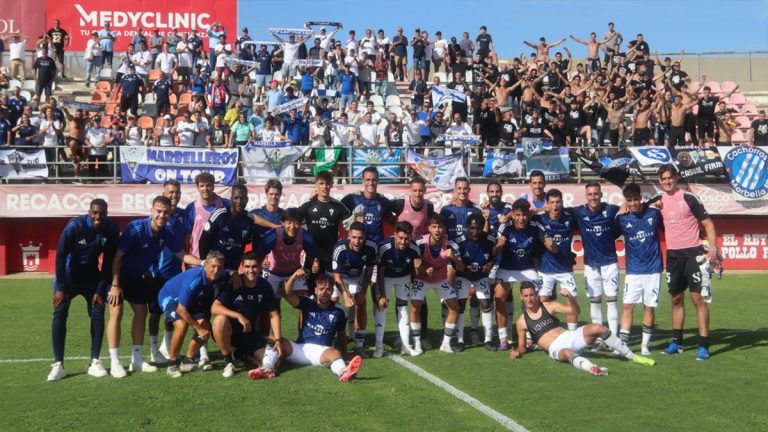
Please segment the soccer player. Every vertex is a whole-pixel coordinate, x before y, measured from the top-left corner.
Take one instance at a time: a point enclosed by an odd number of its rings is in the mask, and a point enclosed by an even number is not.
[[[457,351],[463,351],[464,311],[470,289],[474,289],[479,308],[482,313],[482,321],[485,332],[484,337],[484,346],[489,351],[496,351],[496,347],[492,344],[493,332],[493,325],[491,307],[491,280],[488,275],[495,263],[496,256],[494,252],[495,236],[484,232],[483,227],[485,223],[482,217],[476,214],[471,214],[467,220],[467,232],[451,243],[452,248],[456,250],[464,266],[463,271],[456,272],[456,281],[455,285],[459,306],[459,314],[457,320]]]
[[[234,349],[245,354],[250,362],[260,366],[259,371],[251,374],[259,378],[268,378],[276,376],[274,370],[264,366],[277,363],[281,355],[281,319],[274,293],[270,285],[261,275],[261,266],[254,252],[248,252],[242,257],[243,274],[241,274],[242,286],[236,291],[229,284],[219,294],[214,301],[211,311],[215,316],[213,322],[213,335],[225,362],[223,377],[228,379],[234,375],[235,368]],[[262,315],[268,315],[274,340],[274,348],[269,345],[267,339],[256,331],[255,324],[259,322]]]
[[[246,245],[252,240],[254,228],[254,222],[247,212],[246,207],[249,200],[247,187],[242,184],[235,184],[231,191],[231,210],[226,207],[219,208],[214,211],[205,225],[199,241],[199,249],[201,256],[206,256],[210,250],[217,250],[225,255],[225,262],[228,269],[234,271],[238,271]]]
[[[349,194],[342,198],[342,203],[355,215],[362,215],[367,240],[378,243],[384,240],[383,230],[383,225],[385,220],[393,221],[392,212],[392,205],[390,200],[377,192],[379,177],[377,169],[370,165],[363,170],[363,191],[356,194]]]
[[[340,381],[346,382],[355,378],[362,364],[362,357],[357,355],[347,364],[343,361],[343,356],[346,352],[346,342],[345,323],[347,318],[344,309],[331,300],[333,289],[333,280],[325,274],[319,274],[316,278],[315,297],[314,301],[307,297],[297,295],[293,290],[294,283],[306,275],[303,269],[298,269],[286,282],[285,299],[293,306],[301,311],[304,318],[297,340],[284,342],[283,353],[286,360],[295,364],[328,367],[338,376]],[[333,336],[337,334],[340,350],[332,348]],[[357,230],[364,236],[364,229],[361,225]]]
[[[372,282],[373,274],[373,268],[376,262],[377,254],[377,246],[375,242],[367,239],[365,226],[360,222],[353,222],[350,226],[347,239],[335,243],[332,261],[333,277],[335,285],[339,292],[334,292],[333,301],[338,301],[339,296],[343,295],[344,303],[349,315],[354,314],[354,330],[355,352],[362,357],[366,356],[364,346],[365,329],[367,325],[366,296],[366,291]]]
[[[545,176],[541,170],[533,170],[529,176],[529,185],[531,190],[530,194],[521,195],[521,198],[525,198],[531,205],[531,207],[536,209],[543,208],[546,204],[546,191],[545,193],[546,183]]]
[[[576,317],[579,313],[579,305],[570,290],[563,286],[560,292],[566,299],[567,303],[563,304],[555,301],[545,301],[537,295],[534,285],[529,282],[523,282],[520,287],[521,296],[524,306],[523,314],[519,317],[516,324],[519,340],[524,340],[526,332],[530,332],[533,342],[543,349],[548,351],[550,357],[557,361],[569,362],[575,367],[597,376],[608,375],[608,369],[596,365],[578,354],[600,338],[607,345],[629,361],[640,364],[651,366],[655,365],[655,360],[635,354],[614,334],[607,328],[599,324],[590,324],[571,330],[564,329],[556,315],[560,313]],[[528,350],[525,344],[519,344],[517,349],[510,351],[510,359],[521,358]]]
[[[644,306],[644,313],[642,325],[642,333],[641,354],[650,355],[649,345],[655,320],[655,309],[658,305],[658,301],[662,267],[662,257],[659,240],[658,230],[662,223],[660,211],[653,207],[643,207],[640,187],[634,183],[626,186],[623,191],[628,213],[619,215],[617,219],[617,226],[624,236],[626,259],[626,272],[623,296],[623,307],[620,326],[620,337],[623,342],[628,343],[635,305],[642,302]]]
[[[507,322],[508,318],[506,305],[512,302],[512,285],[516,282],[531,282],[538,285],[539,276],[533,259],[541,252],[540,232],[538,228],[530,225],[530,205],[528,201],[522,198],[515,201],[512,206],[512,219],[499,226],[497,234],[498,239],[494,247],[494,254],[499,255],[499,267],[496,273],[494,292],[496,307],[496,315],[499,334],[499,349],[504,351],[509,349],[508,332]],[[542,241],[552,246],[552,238],[545,233]],[[524,343],[520,339],[517,343]]]
[[[617,302],[619,277],[618,260],[615,245],[615,240],[618,236],[615,225],[615,221],[619,210],[618,206],[601,202],[603,195],[600,184],[596,182],[586,183],[585,190],[586,204],[578,206],[573,209],[574,216],[581,235],[584,252],[584,279],[587,293],[590,303],[590,314],[593,323],[602,324],[603,320],[602,307],[602,298],[604,292],[606,304],[608,327],[614,335],[618,333],[618,306]]]
[[[482,214],[485,219],[484,231],[495,236],[500,225],[506,221],[506,215],[512,211],[511,206],[502,200],[503,189],[500,183],[496,181],[492,181],[487,185],[486,192],[489,198],[483,205]]]
[[[695,195],[678,187],[679,176],[674,165],[668,164],[660,167],[658,173],[663,192],[653,198],[649,202],[660,202],[666,238],[667,256],[666,268],[668,289],[672,300],[672,312],[673,340],[663,354],[675,354],[683,352],[683,328],[685,315],[684,300],[684,291],[689,288],[691,299],[695,306],[699,335],[699,347],[696,360],[705,360],[709,359],[709,312],[707,303],[712,297],[704,282],[707,273],[703,268],[709,263],[719,263],[715,225],[702,203]],[[703,249],[699,233],[699,223],[703,226],[710,245],[708,253]]]
[[[410,193],[408,198],[403,198],[392,201],[392,209],[397,218],[398,222],[405,221],[409,222],[413,228],[412,238],[419,238],[428,232],[428,220],[430,215],[434,213],[434,205],[425,199],[426,189],[426,181],[419,177],[413,177],[410,181]]]
[[[577,287],[573,267],[575,263],[575,258],[571,250],[571,245],[573,237],[573,232],[576,224],[572,211],[564,209],[561,190],[551,188],[546,194],[548,210],[535,216],[530,224],[540,230],[539,238],[546,247],[541,257],[539,271],[541,278],[541,287],[538,293],[544,302],[550,301],[554,291],[554,287],[557,282],[575,296],[577,292]],[[568,315],[567,320],[568,329],[574,331],[577,327],[577,315]],[[551,242],[546,242],[546,237],[552,238]]]
[[[202,172],[195,177],[195,181],[196,187],[200,195],[199,199],[188,204],[185,210],[186,214],[186,227],[189,238],[189,253],[194,256],[200,257],[199,244],[199,239],[212,213],[217,209],[231,206],[230,202],[219,197],[214,191],[215,180],[213,175],[208,172]]]
[[[448,278],[448,268],[450,262],[459,271],[464,271],[464,266],[458,253],[449,247],[445,223],[442,217],[434,213],[429,219],[429,233],[417,240],[422,258],[421,265],[413,282],[411,294],[411,330],[414,336],[414,351],[416,355],[422,354],[421,335],[420,309],[428,290],[433,289],[448,308],[444,326],[444,337],[439,351],[453,355],[454,351],[451,345],[451,341],[456,332],[456,326],[459,308],[456,292]]]
[[[386,323],[386,311],[394,287],[396,312],[401,344],[401,352],[413,355],[413,349],[410,343],[410,329],[409,322],[408,301],[412,284],[412,276],[421,264],[421,255],[418,247],[412,239],[413,227],[408,221],[400,221],[395,226],[394,235],[379,245],[378,250],[378,264],[382,270],[378,273],[377,296],[374,313],[375,321],[375,344],[374,357],[381,357],[383,353],[383,342]]]
[[[283,185],[278,179],[271,179],[265,184],[266,204],[260,208],[251,210],[250,214],[256,225],[253,236],[252,250],[257,250],[261,241],[263,235],[270,229],[276,228],[281,226],[281,219],[284,209],[279,207],[279,203],[282,196]]]
[[[456,179],[453,192],[453,198],[450,204],[441,208],[440,215],[444,221],[446,228],[448,240],[452,240],[461,235],[466,231],[468,216],[472,214],[478,214],[482,216],[482,210],[469,200],[469,196],[471,189],[468,177],[460,177]]]
[[[158,345],[159,324],[163,313],[157,302],[157,296],[160,290],[168,280],[182,272],[182,263],[166,244],[162,249],[158,260],[149,268],[152,277],[149,304],[149,322],[148,329],[150,336],[150,362],[157,364],[167,364],[167,357],[170,347],[170,340],[173,328],[169,323],[165,322],[162,342]],[[186,213],[184,209],[177,207],[181,197],[181,184],[172,178],[164,182],[162,195],[169,199],[171,203],[166,225],[167,229],[172,231],[179,247],[183,247],[186,235]]]
[[[264,276],[271,286],[278,301],[283,297],[283,284],[296,270],[302,267],[301,254],[305,255],[303,267],[309,271],[315,255],[315,244],[311,235],[301,226],[302,216],[298,208],[288,208],[282,215],[282,226],[271,229],[265,233],[257,250],[256,255],[260,262],[269,255],[269,268],[264,270]],[[295,287],[295,291],[302,291],[306,296],[307,286],[303,280],[299,287]]]
[[[174,331],[171,341],[171,348],[169,353],[167,375],[173,378],[181,377],[183,372],[190,372],[196,369],[197,365],[192,360],[204,343],[211,336],[211,309],[215,293],[221,290],[230,280],[229,272],[225,270],[225,262],[224,255],[219,251],[211,250],[206,257],[202,265],[188,270],[174,277],[165,284],[158,295],[158,299],[166,318],[174,327]],[[189,326],[193,328],[197,334],[190,340],[186,357],[179,362],[178,358]]]
[[[181,260],[192,265],[199,265],[200,261],[192,256],[185,256],[181,243],[174,236],[173,232],[166,227],[171,204],[170,200],[162,195],[153,199],[150,217],[129,222],[120,237],[117,250],[112,265],[112,283],[107,297],[110,313],[107,332],[111,362],[110,373],[115,378],[126,377],[126,372],[120,363],[119,352],[124,299],[129,302],[134,313],[131,326],[132,344],[132,360],[129,367],[129,371],[155,372],[158,368],[144,361],[142,352],[150,292],[149,279],[149,267],[157,261],[163,248],[166,247]]]
[[[63,364],[67,322],[69,309],[72,299],[79,295],[84,297],[91,322],[91,361],[87,374],[96,377],[105,377],[107,373],[99,359],[102,344],[104,328],[104,291],[110,280],[112,273],[112,263],[117,247],[119,235],[119,229],[116,223],[108,217],[108,204],[102,199],[95,199],[90,202],[88,214],[70,220],[59,238],[56,256],[56,276],[53,283],[54,293],[52,302],[54,310],[51,330],[54,362],[47,381],[60,380],[66,376]],[[103,255],[102,265],[99,270],[99,257]]]

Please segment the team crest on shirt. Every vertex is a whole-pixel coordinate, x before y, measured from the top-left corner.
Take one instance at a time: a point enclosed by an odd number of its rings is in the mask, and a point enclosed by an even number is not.
[[[263,296],[264,295],[260,294],[256,297],[258,297],[258,301],[261,302],[263,297]]]
[[[332,217],[334,213],[334,209],[330,208],[329,211],[329,213]]]
[[[334,321],[335,317],[335,315],[330,315],[329,318],[330,321]]]
[[[106,238],[105,237],[101,237],[100,242],[101,245],[104,246],[106,242]]]

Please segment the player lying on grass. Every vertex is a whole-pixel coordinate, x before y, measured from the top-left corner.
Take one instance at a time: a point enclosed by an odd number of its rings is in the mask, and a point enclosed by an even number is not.
[[[598,376],[607,375],[608,369],[596,365],[578,354],[591,345],[599,338],[608,346],[630,361],[651,366],[655,364],[654,360],[633,353],[620,339],[604,326],[599,324],[588,324],[573,330],[565,330],[555,314],[578,315],[580,310],[575,298],[567,289],[562,288],[560,294],[567,299],[567,304],[551,301],[541,302],[532,282],[522,282],[520,288],[521,296],[524,306],[523,313],[517,321],[518,341],[524,341],[528,330],[534,343],[549,352],[550,357],[558,361],[569,362],[574,366]],[[524,344],[519,344],[518,348],[510,352],[511,360],[521,357],[527,350]]]
[[[362,364],[362,357],[356,356],[347,364],[343,359],[346,349],[346,313],[342,307],[332,302],[333,282],[329,276],[320,273],[316,278],[315,300],[297,294],[293,289],[296,282],[306,278],[306,272],[302,269],[297,269],[286,282],[284,298],[290,304],[302,312],[303,320],[298,339],[294,341],[281,341],[285,360],[298,365],[308,365],[330,367],[331,371],[338,376],[340,381],[349,381],[355,378]],[[265,357],[261,367],[248,372],[253,379],[271,378],[275,376],[276,363]],[[341,351],[332,347],[334,334],[340,343]]]

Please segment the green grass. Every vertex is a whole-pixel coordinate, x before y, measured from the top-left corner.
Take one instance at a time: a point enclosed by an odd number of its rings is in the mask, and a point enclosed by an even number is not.
[[[768,398],[768,326],[765,320],[764,292],[768,276],[729,275],[722,281],[715,281],[715,300],[711,307],[712,357],[708,362],[695,362],[695,321],[690,306],[686,322],[687,352],[669,358],[658,354],[668,341],[670,325],[669,299],[662,297],[652,349],[658,365],[652,369],[600,354],[586,354],[599,364],[610,368],[612,374],[603,378],[593,377],[566,364],[555,363],[541,351],[511,362],[506,353],[489,353],[477,346],[452,357],[433,351],[409,360],[533,431],[583,430],[588,431],[653,431],[768,430],[768,415],[762,408]],[[267,430],[282,431],[305,430],[437,430],[502,430],[500,424],[386,358],[366,360],[357,381],[340,384],[329,370],[309,367],[289,368],[274,380],[252,382],[243,371],[228,381],[220,377],[221,363],[214,372],[196,372],[174,381],[163,373],[134,375],[122,380],[88,377],[86,360],[66,361],[67,379],[47,384],[48,362],[0,363],[1,402],[0,431],[55,430]],[[0,359],[50,358],[50,280],[1,280],[0,285],[1,324],[6,338],[0,351]],[[78,297],[70,309],[66,356],[88,356],[90,340],[84,300]],[[439,310],[433,297],[430,317],[433,341],[438,342]],[[295,314],[291,309],[284,318],[284,331],[289,337],[296,336]],[[123,319],[124,345],[128,343],[130,312]],[[387,341],[395,337],[394,316],[389,316]],[[634,326],[632,348],[638,350],[639,326]],[[635,314],[636,325],[640,318],[639,308]]]

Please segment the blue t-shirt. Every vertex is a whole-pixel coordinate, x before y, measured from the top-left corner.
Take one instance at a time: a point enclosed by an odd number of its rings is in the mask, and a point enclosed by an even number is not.
[[[407,52],[408,40],[406,36],[401,36],[397,35],[392,38],[393,49],[394,47],[393,52],[395,56],[403,57],[407,56]],[[398,45],[393,45],[399,41],[402,39],[403,43]]]
[[[314,76],[311,72],[301,71],[301,84],[300,88],[302,92],[311,91],[314,87]]]
[[[488,273],[483,271],[483,267],[492,259],[492,252],[495,241],[494,236],[490,234],[482,233],[476,242],[471,240],[468,236],[460,236],[451,243],[452,248],[458,250],[458,255],[461,259],[466,269],[461,272],[457,272],[457,277],[465,278],[471,281],[476,281],[488,277]]]
[[[166,280],[168,280],[182,272],[182,262],[166,245],[161,252],[158,261],[151,266],[150,271],[154,277],[161,277]],[[166,228],[172,231],[179,250],[183,249],[185,238],[188,233],[186,227],[186,213],[184,209],[176,208],[174,214],[169,216],[167,221]]]
[[[166,311],[169,307],[175,310],[177,305],[183,305],[191,314],[200,313],[209,316],[215,293],[218,287],[220,291],[229,281],[230,273],[224,270],[216,281],[210,282],[207,280],[204,267],[195,267],[180,274],[174,277],[165,283],[158,295],[158,301],[162,308]]]
[[[298,112],[296,118],[292,120],[289,117],[284,120],[285,134],[288,141],[296,143],[304,142],[309,137],[309,119],[304,120]]]
[[[250,216],[255,214],[275,224],[281,225],[281,218],[285,210],[281,208],[274,212],[267,211],[266,205],[262,207],[250,211]],[[263,227],[255,224],[253,235],[253,243],[252,250],[257,250],[263,236],[270,228]]]
[[[489,211],[489,219],[490,233],[494,234],[497,233],[498,229],[501,224],[499,220],[499,216],[505,216],[512,211],[511,205],[502,201],[501,200],[499,208],[492,205],[490,205],[488,209]]]
[[[366,268],[375,265],[377,257],[377,247],[376,243],[370,240],[366,240],[360,252],[353,251],[349,246],[349,239],[345,239],[336,243],[334,247],[332,262],[332,269],[333,273],[341,274],[343,277],[352,278],[356,278],[361,276]]]
[[[11,97],[8,99],[9,115],[17,117],[15,118],[20,118],[23,111],[24,106],[27,105],[27,100],[22,96],[17,97]]]
[[[10,144],[8,141],[8,132],[11,128],[11,126],[8,120],[7,119],[4,119],[0,120],[0,145],[1,145],[5,146]]]
[[[383,231],[383,225],[386,217],[393,212],[391,200],[378,193],[373,199],[366,198],[362,192],[354,194],[349,194],[342,198],[341,202],[353,213],[358,206],[361,206],[364,214],[364,223],[366,230],[367,239],[376,243],[382,242],[384,238]]]
[[[102,29],[98,31],[98,38],[104,38],[100,40],[102,46],[102,50],[108,52],[112,52],[114,49],[114,40],[107,38],[110,36],[116,39],[116,33],[111,30]]]
[[[210,250],[217,250],[225,256],[225,267],[235,271],[239,268],[246,245],[252,240],[254,223],[247,213],[243,212],[237,217],[233,217],[232,213],[225,207],[216,210],[212,213],[205,225],[198,244],[201,259],[205,258]]]
[[[165,79],[156,81],[154,84],[154,88],[153,92],[154,92],[156,96],[156,100],[160,102],[169,102],[169,93],[172,87],[172,83],[167,78]]]
[[[113,220],[109,219],[104,220],[101,227],[98,231],[94,229],[92,219],[87,215],[82,215],[69,221],[59,238],[56,255],[56,277],[54,283],[57,291],[66,291],[86,285],[90,285],[96,288],[97,292],[103,293],[107,285],[111,282],[112,272],[112,264],[117,248],[119,236],[119,227]],[[101,270],[99,268],[99,257],[103,254]]]
[[[257,75],[271,75],[272,71],[272,65],[271,61],[272,57],[269,52],[265,53],[257,52],[255,56],[255,61],[260,63],[257,70]]]
[[[127,96],[134,96],[138,95],[139,91],[139,87],[143,85],[143,80],[138,74],[134,73],[128,73],[122,76],[120,83],[122,87],[122,93]]]
[[[470,201],[464,207],[453,204],[450,204],[442,207],[440,214],[444,219],[449,240],[453,240],[462,235],[465,234],[467,227],[467,219],[472,214],[477,214],[482,216],[482,210]]]
[[[615,240],[618,236],[615,226],[615,220],[619,210],[618,206],[602,203],[599,212],[594,212],[588,209],[586,205],[582,205],[574,208],[575,217],[582,239],[584,250],[584,265],[599,266],[616,263],[617,259],[615,244]]]
[[[357,81],[357,77],[353,73],[345,74],[347,73],[342,73],[338,75],[338,80],[340,84],[340,93],[343,95],[354,94],[355,90],[355,82]]]
[[[575,263],[575,257],[571,249],[571,245],[573,237],[573,233],[576,226],[575,218],[570,210],[564,210],[562,216],[558,219],[553,219],[549,217],[548,213],[542,213],[535,216],[531,222],[531,225],[539,230],[539,239],[543,242],[544,237],[551,237],[559,249],[557,254],[553,254],[546,248],[541,256],[540,271],[543,273],[553,274],[558,273],[569,273],[573,271],[573,267]]]
[[[245,278],[241,275],[242,286],[238,290],[234,290],[231,285],[227,285],[218,295],[216,299],[224,306],[243,315],[254,325],[259,322],[260,317],[273,311],[278,310],[278,304],[271,286],[267,280],[258,276],[255,287],[250,288],[245,285]]]
[[[333,342],[334,337],[340,328],[345,328],[347,317],[345,311],[337,304],[333,304],[329,307],[324,309],[319,306],[316,302],[306,297],[300,296],[299,303],[296,308],[302,311],[304,322],[296,342],[301,344],[308,343],[331,347]]]
[[[411,241],[407,248],[403,251],[396,250],[395,241],[392,236],[379,245],[378,250],[378,264],[380,269],[383,269],[385,278],[397,278],[411,276],[414,269],[414,261],[421,258],[420,250],[415,242]]]
[[[172,253],[178,253],[181,249],[181,244],[170,229],[166,226],[157,233],[153,232],[151,226],[151,217],[134,220],[127,224],[119,240],[118,247],[124,254],[122,263],[120,276],[134,279],[139,278],[157,261],[164,247],[168,247]]]
[[[518,230],[515,226],[514,221],[510,220],[500,226],[497,231],[498,235],[506,237],[506,242],[500,254],[499,265],[499,269],[512,270],[520,270],[535,269],[535,264],[533,258],[537,255],[540,250],[539,241],[540,232],[537,228],[530,225],[522,230]]]
[[[617,228],[624,233],[624,238],[626,257],[626,273],[647,275],[661,272],[663,267],[662,262],[662,256],[658,232],[659,228],[663,227],[661,214],[656,208],[648,208],[638,214],[628,213],[617,217]]]

